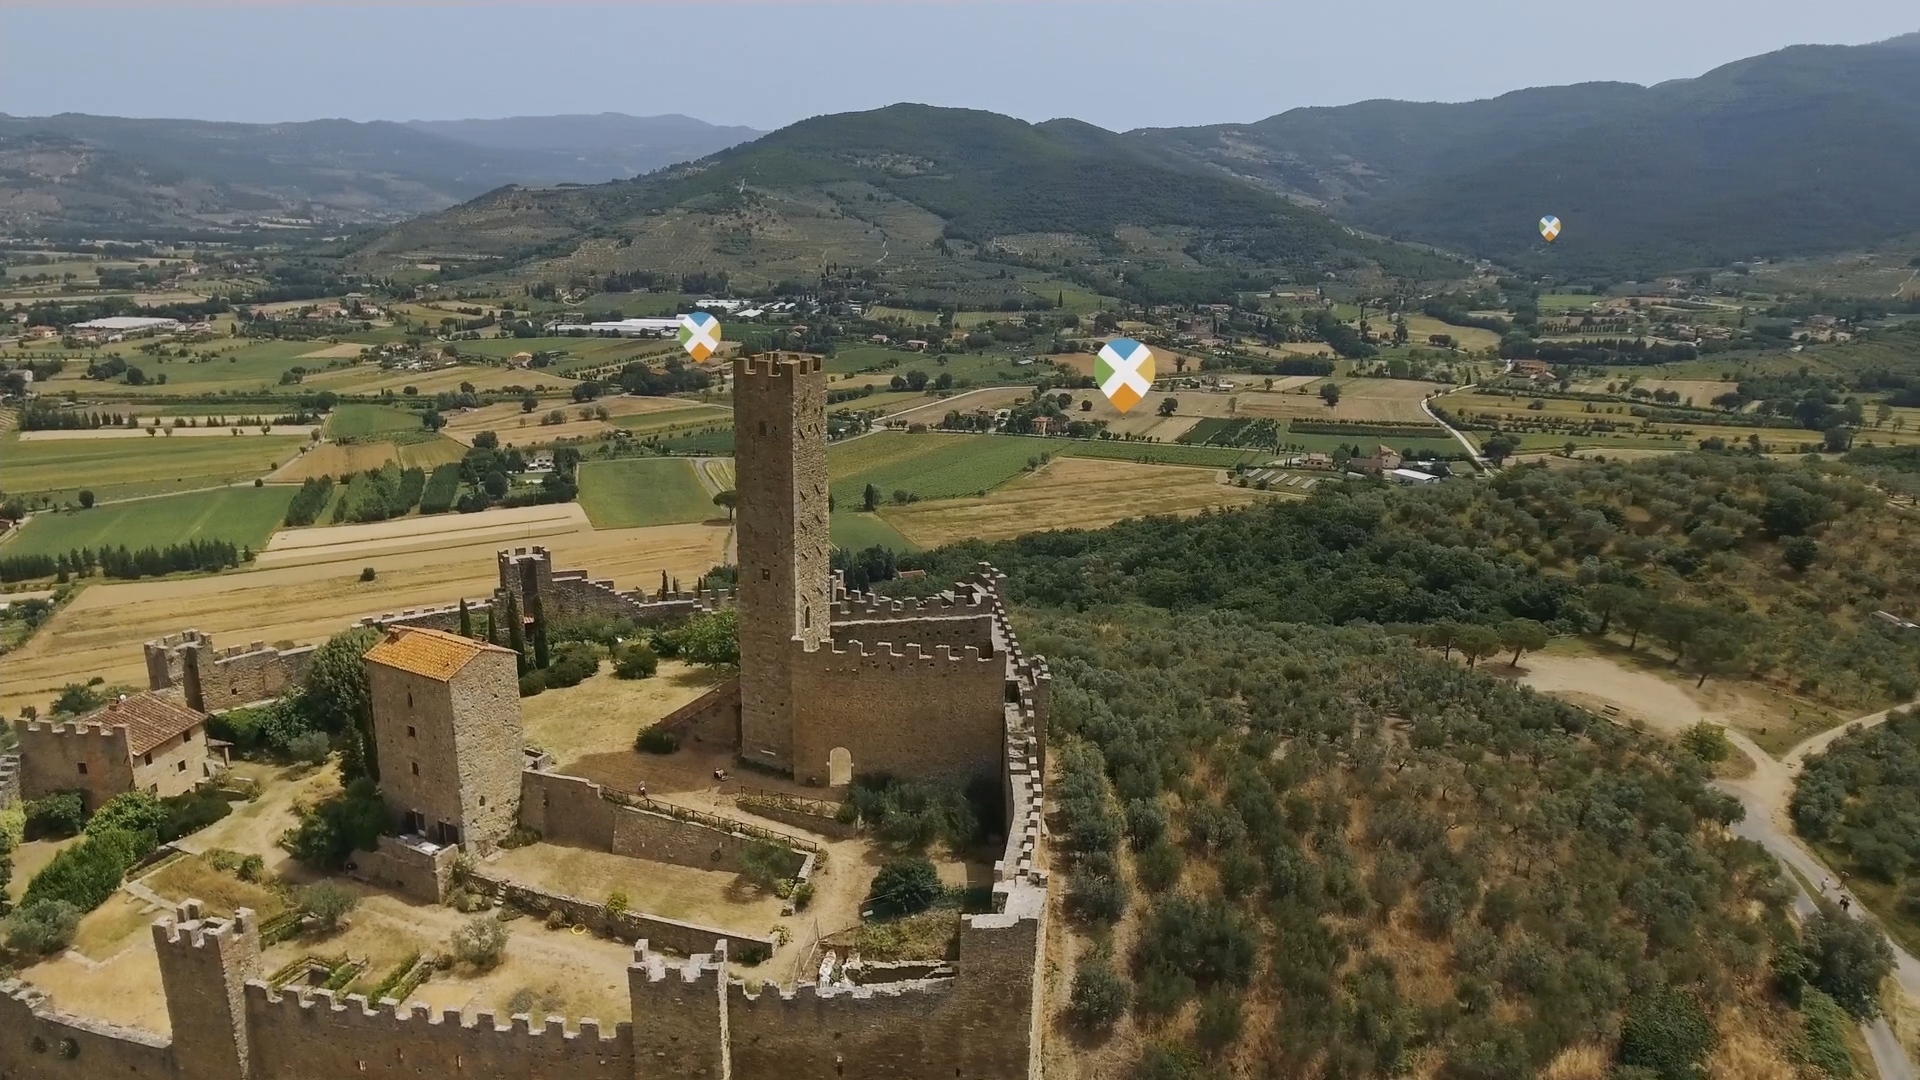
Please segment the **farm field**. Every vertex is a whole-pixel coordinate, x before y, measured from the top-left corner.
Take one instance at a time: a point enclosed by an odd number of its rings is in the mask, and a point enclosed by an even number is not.
[[[434,466],[461,460],[468,448],[443,435],[427,441],[411,441],[398,444],[397,453],[400,464],[406,468],[419,467],[430,471]]]
[[[423,426],[420,412],[387,406],[367,404],[340,404],[333,409],[326,425],[326,433],[332,437],[362,437],[378,434],[419,431]]]
[[[29,443],[83,440],[117,440],[203,438],[216,437],[234,438],[287,437],[306,438],[311,431],[310,427],[294,425],[268,425],[268,430],[263,431],[260,426],[240,426],[237,432],[233,426],[218,426],[204,425],[191,427],[171,428],[163,424],[161,430],[165,434],[150,434],[148,428],[105,427],[96,429],[57,429],[20,432],[20,441]]]
[[[298,392],[299,386],[281,386],[279,379],[294,367],[314,368],[325,364],[302,356],[326,344],[307,341],[246,342],[228,339],[203,343],[194,348],[219,352],[214,359],[155,358],[141,355],[124,346],[111,346],[96,352],[74,354],[79,362],[72,362],[46,383],[46,392],[74,391],[90,395],[105,389],[132,397],[165,397],[171,395],[235,392]],[[141,368],[150,381],[138,387],[115,381],[101,382],[84,378],[88,358],[110,356],[118,352],[132,365]],[[164,373],[167,381],[161,385],[156,378]]]
[[[497,581],[497,549],[534,542],[551,548],[559,568],[582,567],[625,588],[655,588],[662,570],[690,584],[721,560],[728,529],[723,526],[681,525],[596,531],[571,503],[572,521],[547,523],[543,532],[530,525],[506,523],[456,534],[431,532],[408,539],[325,545],[331,550],[302,553],[310,562],[258,563],[255,570],[198,578],[89,585],[21,649],[6,658],[6,679],[0,683],[0,711],[14,716],[25,703],[44,709],[62,684],[101,675],[110,684],[145,684],[142,642],[190,627],[215,635],[217,644],[319,641],[368,614],[439,605],[490,594]],[[438,515],[370,526],[345,526],[279,534],[303,537],[340,530],[469,525],[482,515]],[[358,581],[363,566],[376,567],[377,581]]]
[[[1361,378],[1340,378],[1332,380],[1340,386],[1341,396],[1338,404],[1329,408],[1320,397],[1320,385],[1329,380],[1315,380],[1287,393],[1240,389],[1233,394],[1238,398],[1237,416],[1431,423],[1419,403],[1430,394],[1448,388],[1442,384],[1406,380]]]
[[[298,388],[309,391],[328,390],[351,395],[370,395],[388,391],[399,394],[411,385],[421,395],[458,391],[464,382],[482,391],[499,390],[513,385],[538,390],[568,390],[576,381],[548,370],[536,371],[489,365],[460,365],[429,371],[412,371],[384,369],[372,364],[362,364],[307,375]]]
[[[897,432],[883,431],[854,440],[833,444],[828,447],[828,467],[835,503],[852,508],[862,505],[865,486],[871,484],[880,490],[882,499],[889,499],[895,490],[908,490],[924,499],[953,497],[988,490],[1019,474],[1030,460],[1047,449],[1041,440],[1007,436]]]
[[[272,475],[271,479],[277,483],[296,482],[323,476],[340,477],[377,468],[398,456],[396,445],[390,440],[347,444],[323,443],[313,447],[291,460]]]
[[[492,509],[471,514],[453,513],[411,516],[380,522],[284,530],[274,536],[257,558],[256,565],[262,568],[306,564],[356,558],[369,554],[411,551],[430,545],[460,546],[496,536],[503,544],[549,534],[561,534],[577,531],[587,523],[587,516],[578,504],[567,503]]]
[[[274,436],[178,439],[160,434],[134,446],[119,440],[65,440],[24,442],[14,435],[0,442],[0,489],[19,494],[46,493],[65,498],[85,486],[101,500],[213,486],[255,479],[292,458],[305,438]]]
[[[695,462],[685,458],[663,457],[655,458],[633,458],[582,463],[579,470],[579,503],[596,529],[621,528],[696,522],[726,518],[726,512],[715,504],[697,474]]]
[[[588,405],[559,401],[543,402],[529,413],[517,402],[503,402],[451,415],[443,433],[469,446],[477,433],[490,430],[499,435],[503,446],[546,444],[562,438],[595,437],[607,434],[615,427],[639,427],[652,415],[673,412],[704,412],[709,419],[728,415],[717,406],[704,406],[679,397],[606,396]],[[579,417],[582,407],[590,410],[606,407],[610,420]],[[541,425],[541,419],[556,409],[567,417],[565,423]],[[692,420],[700,417],[688,414],[681,420]]]
[[[1218,471],[1069,457],[1056,459],[1033,474],[1021,477],[981,498],[947,499],[884,508],[879,514],[907,539],[926,548],[964,539],[1006,539],[1037,530],[1100,527],[1125,518],[1157,514],[1187,514],[1204,508],[1240,506],[1272,495],[1221,483]]]
[[[37,513],[24,528],[0,546],[0,555],[58,554],[82,547],[124,546],[134,551],[147,546],[161,547],[190,540],[223,540],[258,550],[279,525],[297,488],[276,485],[271,487],[234,487],[141,499],[96,506],[89,510]]]
[[[1041,448],[1050,452],[1056,457],[1070,457],[1140,463],[1228,468],[1238,464],[1272,460],[1273,452],[1167,443],[1113,440],[1049,440],[1040,443]]]
[[[1737,389],[1737,382],[1718,380],[1650,378],[1642,378],[1634,381],[1633,386],[1653,393],[1665,390],[1679,394],[1682,405],[1690,400],[1696,407],[1708,408],[1713,398]],[[1622,378],[1577,381],[1570,388],[1576,392],[1594,394],[1606,394],[1609,383],[1615,386],[1625,400],[1626,379]]]
[[[1451,336],[1457,348],[1467,351],[1475,351],[1498,348],[1500,336],[1492,331],[1480,328],[1455,326],[1423,314],[1408,314],[1404,316],[1408,330],[1410,344],[1424,346],[1428,344],[1430,336],[1443,334]],[[1546,307],[1543,296],[1542,311]]]
[[[710,425],[716,421],[730,416],[730,411],[721,406],[689,404],[685,407],[623,416],[616,415],[613,419],[614,426],[632,433],[636,438],[690,426]],[[674,401],[682,399],[664,399]]]
[[[883,517],[876,513],[867,513],[855,510],[835,511],[830,517],[830,539],[834,546],[860,550],[877,545],[889,548],[897,552],[910,552],[920,550],[920,546],[907,539]]]
[[[1574,400],[1485,393],[1451,394],[1443,403],[1457,418],[1472,422],[1498,421],[1509,433],[1520,437],[1522,449],[1557,448],[1572,440],[1579,447],[1608,448],[1696,449],[1701,440],[1717,437],[1729,443],[1746,444],[1750,435],[1758,435],[1765,453],[1792,453],[1804,444],[1819,443],[1820,433],[1797,428],[1721,425],[1710,422],[1653,423],[1631,414],[1629,403],[1591,403]],[[1910,426],[1897,433],[1888,428],[1861,434],[1862,441],[1869,437],[1881,445],[1920,445],[1920,431]],[[1616,430],[1591,430],[1595,423],[1616,425]],[[1481,440],[1492,432],[1481,429],[1470,434]],[[1541,401],[1541,409],[1527,408],[1534,399]]]

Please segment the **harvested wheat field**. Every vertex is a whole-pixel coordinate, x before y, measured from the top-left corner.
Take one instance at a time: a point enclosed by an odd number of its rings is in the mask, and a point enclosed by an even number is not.
[[[1330,380],[1313,380],[1282,392],[1278,381],[1273,392],[1258,389],[1238,391],[1237,415],[1264,418],[1303,418],[1433,424],[1419,404],[1426,396],[1447,388],[1444,384],[1407,380],[1342,378],[1334,380],[1342,391],[1338,405],[1329,408],[1320,396],[1320,385]]]
[[[192,627],[216,635],[216,645],[287,641],[315,643],[363,616],[490,595],[497,581],[496,550],[528,542],[517,538],[488,538],[388,546],[377,553],[192,579],[91,585],[52,618],[26,646],[8,656],[0,710],[12,715],[31,702],[44,712],[61,685],[101,675],[111,684],[146,685],[142,642]],[[532,538],[555,551],[560,568],[584,568],[623,587],[657,588],[662,570],[689,585],[720,560],[728,532],[726,526],[682,525],[595,531],[580,523],[576,531]],[[358,581],[361,566],[375,567],[376,581]]]
[[[267,478],[274,483],[298,482],[325,476],[339,478],[353,473],[376,469],[398,456],[395,443],[382,441],[350,444],[323,443],[311,447],[285,464]]]
[[[353,359],[358,357],[368,346],[355,343],[343,343],[332,345],[298,355],[298,359]]]
[[[1241,506],[1271,495],[1224,484],[1222,471],[1096,459],[1059,458],[1034,473],[1014,479],[984,497],[938,500],[882,509],[881,516],[914,543],[928,548],[967,538],[998,540],[1042,529],[1101,527],[1121,519],[1156,514],[1187,514],[1203,508]]]
[[[488,543],[506,545],[541,541],[545,537],[591,529],[584,510],[575,503],[492,509],[471,514],[444,514],[406,517],[383,522],[279,531],[256,557],[255,566],[261,569],[330,561]]]
[[[313,429],[307,426],[291,425],[270,426],[263,432],[260,426],[241,426],[237,432],[231,427],[188,427],[169,429],[171,433],[164,436],[150,435],[147,428],[108,427],[95,429],[58,429],[21,432],[18,437],[21,442],[110,439],[125,439],[199,437],[237,438],[270,436],[306,438]]]
[[[698,404],[682,398],[627,396],[604,397],[586,405],[558,402],[543,402],[534,410],[524,411],[518,402],[504,402],[464,411],[451,416],[443,432],[464,444],[471,445],[473,437],[483,431],[495,431],[505,445],[524,445],[535,441],[548,442],[561,438],[604,434],[612,428],[607,422],[591,418],[597,408],[605,408],[611,418],[671,411]],[[541,418],[556,410],[565,414],[567,422],[556,425],[541,425]],[[589,415],[588,420],[580,418],[583,408]]]

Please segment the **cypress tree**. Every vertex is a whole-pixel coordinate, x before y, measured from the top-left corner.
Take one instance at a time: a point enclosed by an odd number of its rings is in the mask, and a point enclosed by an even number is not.
[[[471,614],[466,600],[462,598],[459,603],[459,616],[458,631],[461,636],[470,638],[473,636]]]
[[[533,650],[535,667],[542,670],[549,666],[550,656],[547,622],[543,616],[540,606],[536,603],[533,616]]]
[[[519,609],[517,598],[509,592],[507,600],[506,618],[508,626],[508,646],[516,655],[518,674],[524,676],[527,671],[525,632]]]

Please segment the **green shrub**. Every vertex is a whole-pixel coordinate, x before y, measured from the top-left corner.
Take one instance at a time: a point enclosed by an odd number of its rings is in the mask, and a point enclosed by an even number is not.
[[[302,914],[313,917],[323,931],[331,931],[337,928],[341,919],[355,908],[359,902],[359,896],[349,888],[331,880],[322,880],[300,890],[298,897],[298,906]]]
[[[1858,1019],[1870,1019],[1880,1014],[1879,985],[1893,969],[1894,957],[1891,948],[1877,926],[1863,919],[1853,918],[1824,903],[1820,912],[1807,920],[1802,929],[1803,939],[1799,948],[1811,962],[1809,982]]]
[[[163,842],[170,842],[191,834],[231,814],[231,805],[215,790],[204,787],[160,800],[167,813],[166,819],[160,827],[159,839]]]
[[[674,629],[655,633],[652,643],[653,650],[660,656],[677,656],[691,663],[717,667],[737,666],[739,659],[738,634],[738,611],[734,608],[727,608],[699,616]]]
[[[159,836],[170,815],[168,810],[157,797],[145,792],[127,792],[115,796],[104,804],[87,822],[84,831],[89,835],[115,830],[133,833],[149,833]]]
[[[765,892],[774,890],[779,882],[791,873],[792,855],[791,850],[769,841],[755,839],[740,855],[740,874]]]
[[[658,657],[648,645],[642,642],[633,642],[622,647],[619,652],[615,668],[615,676],[623,679],[641,679],[653,677],[657,673]]]
[[[1071,984],[1070,1015],[1077,1024],[1091,1030],[1107,1029],[1124,1014],[1131,996],[1128,984],[1118,975],[1105,957],[1090,954],[1081,960]]]
[[[62,838],[75,835],[80,832],[86,821],[83,793],[76,791],[59,791],[25,803],[25,835],[26,839]]]
[[[1217,989],[1207,995],[1200,1007],[1195,1030],[1195,1038],[1208,1052],[1219,1053],[1238,1039],[1242,1028],[1242,1011],[1239,997],[1231,992]]]
[[[812,881],[798,881],[792,891],[791,897],[796,911],[805,911],[809,906],[816,890]]]
[[[0,925],[6,947],[18,953],[32,955],[46,955],[62,951],[71,943],[81,917],[80,909],[65,900],[44,898],[25,902]]]
[[[118,888],[127,870],[153,848],[155,841],[153,833],[131,833],[119,830],[107,830],[89,835],[78,843],[61,851],[31,880],[23,897],[23,906],[36,900],[47,899],[64,901],[84,913],[98,907]]]
[[[600,662],[600,657],[594,646],[585,642],[572,641],[562,643],[553,649],[547,668],[543,671],[545,687],[551,689],[572,687],[597,673]]]
[[[469,920],[453,932],[449,941],[451,955],[458,961],[481,970],[488,970],[496,966],[503,959],[509,934],[506,926],[494,917],[482,915]]]
[[[547,689],[546,671],[539,669],[533,669],[520,677],[518,683],[518,693],[521,698],[535,696]]]
[[[1807,989],[1801,1003],[1804,1022],[1804,1042],[1799,1048],[1799,1056],[1803,1062],[1818,1068],[1831,1080],[1852,1080],[1854,1073],[1851,1056],[1846,1045],[1846,1035],[1854,1023],[1832,998],[1816,989]]]
[[[1689,995],[1666,986],[1653,992],[1635,995],[1631,1000],[1622,1024],[1618,1058],[1620,1065],[1647,1069],[1660,1080],[1701,1080],[1706,1075],[1701,1064],[1714,1046],[1715,1038],[1711,1023],[1700,1003]]]
[[[874,879],[870,892],[877,906],[902,915],[925,910],[944,892],[936,870],[930,861],[923,856],[907,855],[890,858],[884,862]]]
[[[641,752],[663,755],[671,754],[679,750],[679,741],[677,736],[671,732],[652,727],[648,727],[640,731],[636,739],[636,749]]]
[[[282,834],[278,843],[296,859],[318,869],[333,871],[341,869],[355,850],[375,850],[377,839],[389,824],[386,808],[375,785],[364,777],[350,783],[346,790],[305,812],[298,825]]]
[[[297,734],[287,741],[284,748],[285,756],[297,762],[310,765],[318,765],[324,763],[331,753],[331,742],[324,732],[309,730]]]

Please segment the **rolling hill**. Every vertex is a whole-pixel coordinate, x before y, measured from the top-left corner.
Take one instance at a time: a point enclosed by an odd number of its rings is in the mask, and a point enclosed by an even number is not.
[[[1130,138],[1070,119],[1032,124],[987,112],[903,104],[872,111],[815,117],[703,159],[630,181],[576,188],[499,190],[456,208],[396,227],[365,245],[361,258],[486,256],[517,262],[547,259],[564,271],[723,270],[752,277],[811,276],[824,264],[929,270],[978,256],[1046,272],[1107,275],[1112,286],[1131,276],[1254,274],[1257,280],[1317,280],[1326,273],[1428,277],[1454,274],[1459,265],[1417,250],[1367,237],[1291,200]]]
[[[336,222],[394,221],[447,207],[507,183],[599,182],[694,158],[756,134],[748,129],[715,127],[684,117],[589,116],[405,124],[324,120],[271,125],[62,114],[27,118],[0,115],[0,230],[32,234],[74,231],[110,235],[243,224],[277,216]]]
[[[1642,275],[1755,257],[1844,251],[1920,232],[1920,206],[1911,179],[1920,173],[1920,33],[1865,46],[1795,46],[1652,87],[1607,82],[1523,90],[1489,100],[1455,104],[1372,101],[1334,108],[1295,109],[1252,124],[1138,131],[1140,142],[1316,205],[1382,234],[1450,246],[1534,272],[1576,275]],[[1566,231],[1550,248],[1539,240],[1533,224],[1545,212],[1560,216]]]

